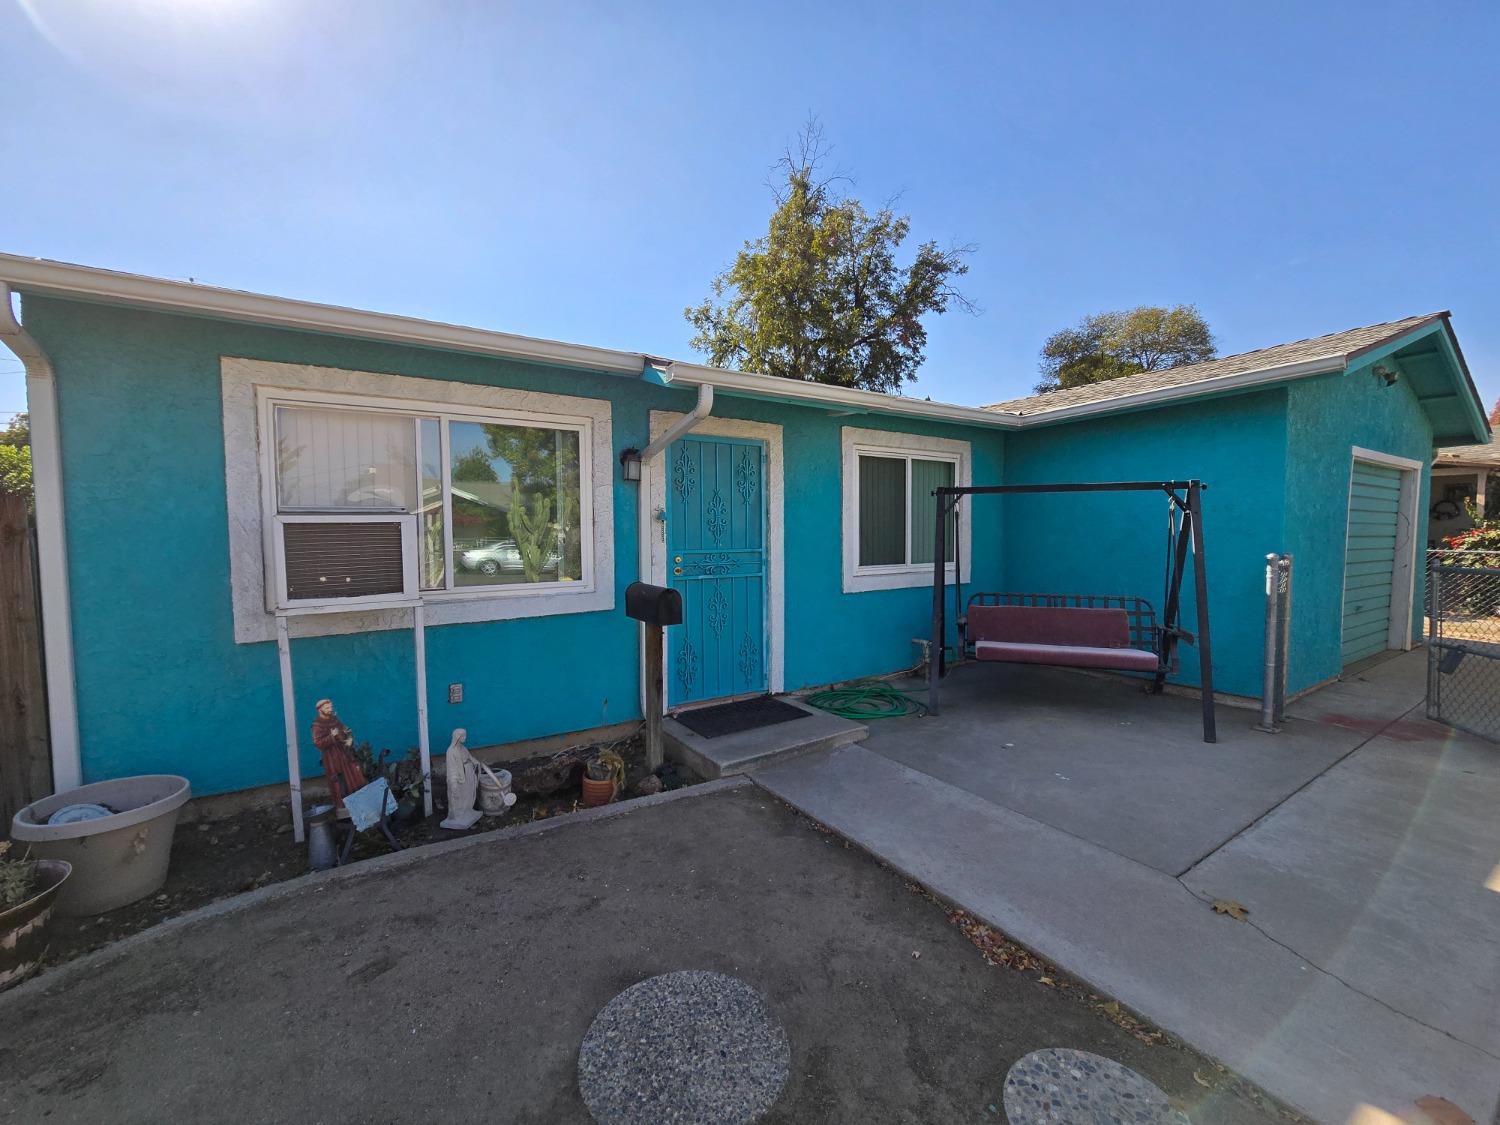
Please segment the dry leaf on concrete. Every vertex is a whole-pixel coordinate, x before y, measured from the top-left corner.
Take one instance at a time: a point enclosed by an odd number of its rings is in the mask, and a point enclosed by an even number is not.
[[[1211,906],[1214,912],[1227,915],[1237,920],[1244,921],[1249,913],[1248,909],[1241,904],[1233,900],[1217,898],[1212,901]]]

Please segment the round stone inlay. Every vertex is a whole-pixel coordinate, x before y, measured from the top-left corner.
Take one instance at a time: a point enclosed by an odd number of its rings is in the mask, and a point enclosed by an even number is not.
[[[1110,1059],[1074,1049],[1052,1048],[1029,1053],[1012,1066],[1004,1082],[1003,1106],[1011,1125],[1187,1125],[1187,1117],[1172,1108],[1166,1095],[1140,1074]]]
[[[704,971],[678,971],[651,978],[622,991],[599,1012],[583,1040],[578,1059],[579,1088],[588,1109],[601,1125],[653,1122],[694,1123],[750,1123],[771,1109],[788,1079],[790,1060],[788,1037],[771,1014],[764,998],[744,981],[722,974]]]

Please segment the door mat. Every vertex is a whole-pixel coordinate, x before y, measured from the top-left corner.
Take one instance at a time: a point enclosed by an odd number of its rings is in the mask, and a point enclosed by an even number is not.
[[[674,716],[677,722],[705,738],[714,738],[809,717],[808,712],[769,695],[682,712]]]

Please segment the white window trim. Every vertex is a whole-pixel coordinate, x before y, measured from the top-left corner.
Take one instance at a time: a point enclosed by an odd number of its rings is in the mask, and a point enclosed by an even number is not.
[[[1352,498],[1354,464],[1360,462],[1401,470],[1401,481],[1398,502],[1397,546],[1392,575],[1390,614],[1387,638],[1387,650],[1409,651],[1414,645],[1413,623],[1415,588],[1419,547],[1425,540],[1425,520],[1420,503],[1420,486],[1423,465],[1421,461],[1354,445],[1351,449],[1348,494],[1345,505],[1345,541],[1347,550],[1349,508]],[[1341,584],[1339,625],[1342,631],[1344,590]],[[1343,567],[1342,580],[1347,578],[1347,561]],[[1408,538],[1404,544],[1399,540],[1403,530]]]
[[[859,543],[859,486],[858,457],[865,454],[954,462],[956,487],[966,487],[972,484],[972,447],[965,441],[851,427],[841,428],[843,579],[843,591],[849,593],[927,586],[933,581],[932,564],[860,566],[858,561]],[[960,499],[960,558],[965,576],[971,573],[970,497]],[[951,560],[946,567],[946,583],[954,581],[955,565]],[[910,488],[907,492],[908,551],[910,539]]]
[[[583,484],[580,502],[586,581],[420,591],[416,599],[424,605],[427,625],[468,623],[613,609],[615,602],[611,406],[607,400],[344,369],[280,363],[227,356],[221,359],[231,590],[236,644],[275,640],[275,616],[267,605],[268,573],[273,579],[275,490],[271,473],[271,443],[258,438],[269,434],[274,405],[296,403],[377,407],[409,414],[441,414],[457,420],[500,421],[541,425],[558,424],[581,430]],[[295,637],[411,628],[413,597],[396,607],[297,615],[289,620]]]

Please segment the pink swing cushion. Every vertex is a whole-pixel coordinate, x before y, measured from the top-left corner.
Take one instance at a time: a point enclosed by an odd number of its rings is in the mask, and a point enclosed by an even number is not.
[[[1125,609],[1114,608],[970,605],[968,613],[967,636],[974,642],[977,660],[1145,672],[1156,672],[1159,664],[1157,653],[1131,647],[1129,616]]]

